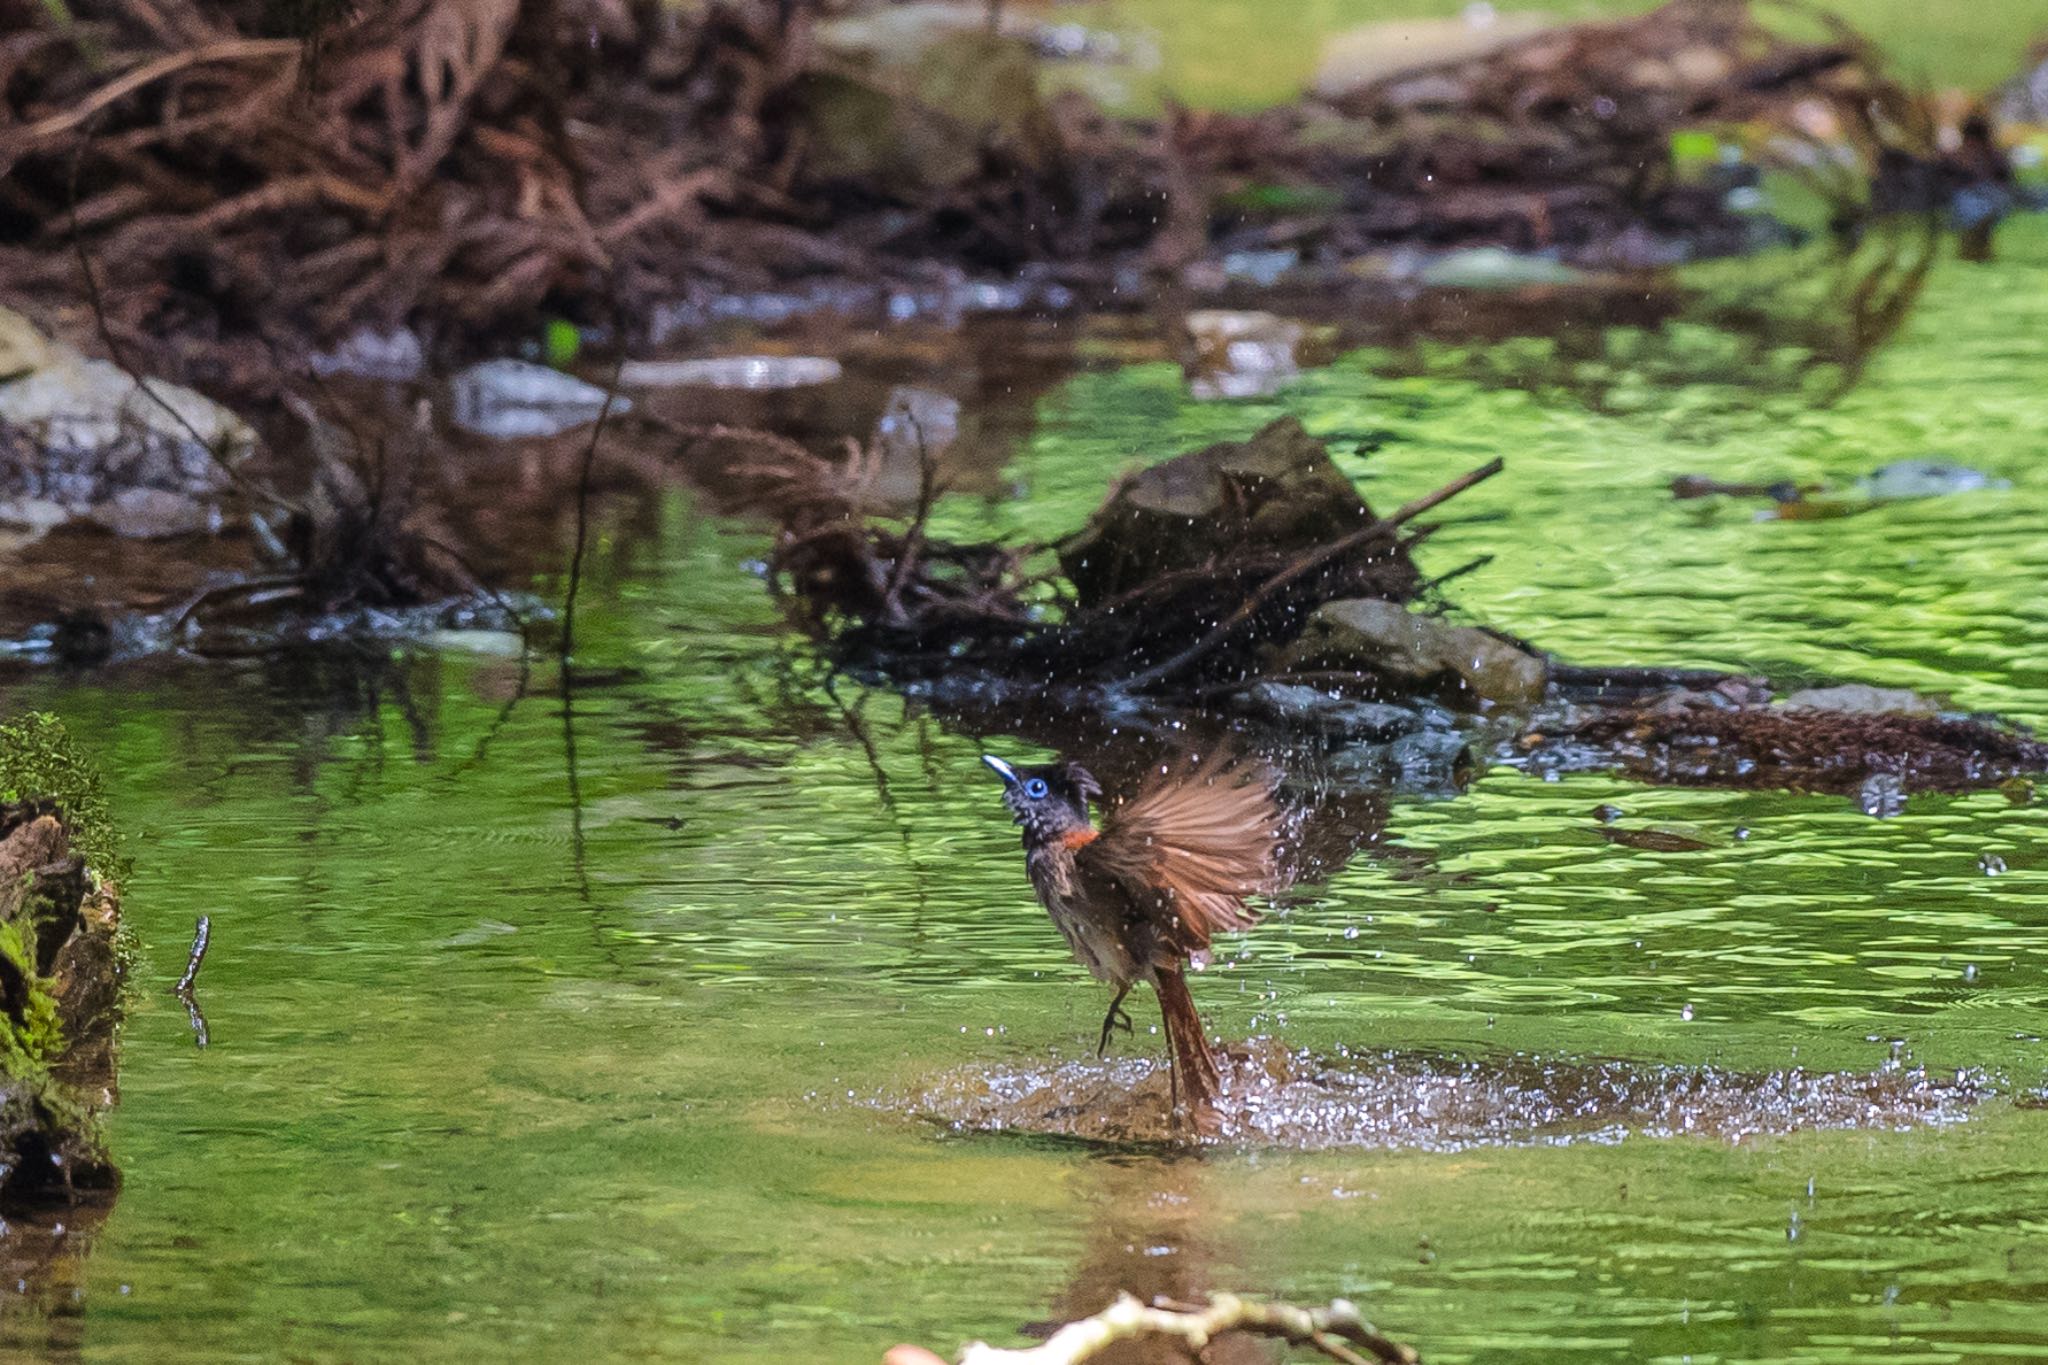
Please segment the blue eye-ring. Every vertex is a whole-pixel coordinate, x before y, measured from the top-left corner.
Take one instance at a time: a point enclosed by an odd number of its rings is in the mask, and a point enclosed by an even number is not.
[[[1041,799],[1047,796],[1049,792],[1048,784],[1044,779],[1034,777],[1026,781],[1024,788],[1025,795],[1032,799]]]

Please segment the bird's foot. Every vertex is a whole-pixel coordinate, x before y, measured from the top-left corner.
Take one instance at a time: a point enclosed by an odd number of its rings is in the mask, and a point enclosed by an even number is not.
[[[1120,1028],[1128,1035],[1134,1034],[1134,1023],[1122,1006],[1122,1001],[1128,989],[1121,991],[1109,1007],[1102,1024],[1098,1045],[1098,1058],[1105,1057],[1113,1030]]]

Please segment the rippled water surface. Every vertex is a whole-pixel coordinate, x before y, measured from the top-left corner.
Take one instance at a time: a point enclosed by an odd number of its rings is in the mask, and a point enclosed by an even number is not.
[[[1839,797],[1651,789],[1596,775],[1549,782],[1497,765],[1458,800],[1391,803],[1379,846],[1221,954],[1195,987],[1215,1031],[1236,1044],[1347,1071],[1350,1102],[1436,1103],[1472,1140],[1337,1148],[1258,1133],[1195,1155],[961,1125],[918,1097],[962,1075],[1156,1084],[1149,1001],[1122,1063],[1089,1057],[1103,1003],[1029,898],[1014,837],[975,758],[983,747],[882,693],[827,692],[747,567],[763,540],[678,492],[604,504],[570,703],[553,662],[419,649],[388,662],[167,663],[14,683],[5,701],[53,707],[104,760],[138,860],[127,903],[139,950],[114,1143],[127,1187],[63,1288],[0,1308],[9,1344],[103,1359],[620,1359],[869,1361],[900,1338],[940,1347],[1100,1306],[1111,1290],[1346,1295],[1434,1362],[2048,1359],[2048,1117],[2032,1101],[2048,1062],[2048,806],[1997,794],[1915,798],[1901,818],[1876,822]],[[1899,332],[1859,362],[1821,256],[1782,256],[1687,276],[1705,300],[1665,324],[1478,345],[1441,340],[1353,350],[1266,401],[1197,405],[1170,365],[1113,365],[1105,343],[1025,413],[1023,442],[945,508],[954,530],[1042,533],[1072,524],[1118,468],[1297,413],[1389,507],[1499,453],[1509,472],[1472,493],[1421,553],[1433,573],[1493,554],[1449,591],[1467,613],[1580,660],[1702,665],[1910,686],[2036,725],[2048,723],[2047,222],[2003,231],[1995,264],[1940,260]],[[1819,522],[1755,521],[1753,504],[1672,501],[1670,478],[1846,480],[1887,462],[1939,453],[2012,486]],[[1794,1132],[1680,1134],[1687,1092],[1739,1110],[1796,1076],[1836,1076]],[[1594,809],[1711,832],[1708,850],[1646,853],[1601,839]],[[169,987],[199,913],[215,923],[200,992],[213,1043],[200,1051]],[[1612,1092],[1650,1117],[1536,1142],[1549,1111]],[[1859,1116],[1857,1104],[1912,1084],[1928,1112]],[[1777,314],[1741,324],[1728,298]]]

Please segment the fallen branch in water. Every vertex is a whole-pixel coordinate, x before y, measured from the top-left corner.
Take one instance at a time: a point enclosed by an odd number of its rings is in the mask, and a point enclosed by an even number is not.
[[[1391,514],[1321,547],[1271,576],[1249,595],[1235,611],[1187,648],[1126,680],[1126,686],[1136,692],[1172,676],[1204,656],[1245,623],[1282,588],[1347,553],[1378,540],[1390,537],[1400,526],[1476,484],[1501,472],[1505,465],[1498,457],[1430,493],[1414,500]]]
[[[1420,1365],[1419,1352],[1387,1338],[1362,1319],[1355,1305],[1341,1298],[1319,1308],[1247,1300],[1231,1293],[1216,1293],[1204,1307],[1163,1301],[1150,1308],[1126,1293],[1101,1312],[1063,1326],[1041,1345],[1022,1349],[1001,1349],[976,1341],[961,1350],[958,1365],[1075,1365],[1093,1358],[1117,1342],[1146,1337],[1163,1337],[1180,1341],[1197,1355],[1223,1333],[1235,1331],[1307,1346],[1344,1365],[1364,1365],[1371,1359],[1387,1365]],[[891,1361],[910,1362],[915,1348],[898,1348],[890,1353]]]

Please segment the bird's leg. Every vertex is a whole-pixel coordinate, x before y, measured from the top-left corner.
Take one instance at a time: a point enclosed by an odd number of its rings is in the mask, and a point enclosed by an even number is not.
[[[1121,986],[1109,1007],[1102,1024],[1098,1046],[1098,1058],[1105,1056],[1112,1031],[1119,1026],[1128,1034],[1135,1032],[1133,1022],[1127,1012],[1122,1009],[1122,1002],[1130,990],[1130,984]]]

